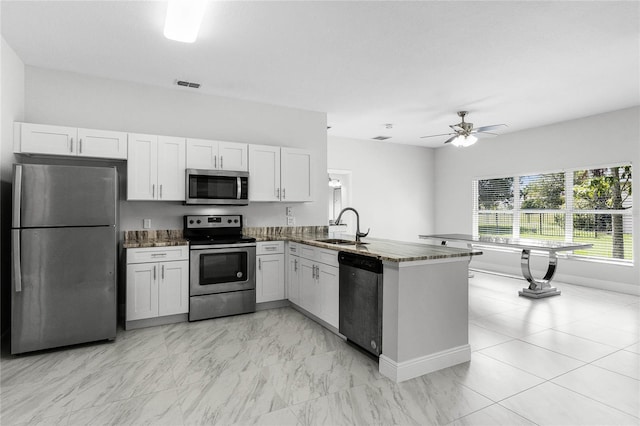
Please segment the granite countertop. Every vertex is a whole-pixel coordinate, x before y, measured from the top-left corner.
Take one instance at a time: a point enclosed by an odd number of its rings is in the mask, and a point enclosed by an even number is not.
[[[123,248],[136,248],[159,247],[177,246],[188,245],[189,243],[183,236],[183,230],[143,230],[141,231],[124,231],[124,237]]]
[[[317,227],[317,229],[309,229],[298,232],[287,232],[286,228],[281,228],[281,232],[258,232],[251,230],[245,230],[245,234],[256,238],[257,242],[272,241],[290,241],[338,251],[343,251],[380,258],[381,260],[393,262],[402,262],[443,259],[458,257],[466,257],[483,254],[481,250],[473,249],[467,249],[419,243],[415,243],[369,238],[362,239],[367,244],[359,245],[334,244],[321,242],[316,240],[331,238],[325,227]],[[343,238],[355,240],[351,235]]]
[[[256,238],[257,242],[274,241],[288,241],[300,243],[322,248],[353,253],[375,257],[385,261],[396,262],[404,262],[426,260],[431,260],[481,255],[482,251],[475,249],[467,249],[436,245],[369,238],[362,239],[367,244],[357,245],[334,244],[317,241],[317,240],[331,238],[327,226],[298,226],[296,227],[257,227],[244,229],[244,235]],[[189,241],[184,238],[182,230],[145,230],[141,231],[125,231],[123,248],[163,247],[188,245]],[[343,236],[344,239],[356,239],[352,236]]]

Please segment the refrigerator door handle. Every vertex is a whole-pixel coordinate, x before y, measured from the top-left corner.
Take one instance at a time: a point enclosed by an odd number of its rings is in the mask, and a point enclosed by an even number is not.
[[[22,165],[16,165],[14,172],[13,199],[13,227],[17,228],[21,226],[21,210],[22,188]]]
[[[12,230],[13,236],[13,250],[12,254],[13,260],[13,274],[15,290],[17,292],[21,292],[22,288],[21,265],[21,249],[20,234],[20,230]]]

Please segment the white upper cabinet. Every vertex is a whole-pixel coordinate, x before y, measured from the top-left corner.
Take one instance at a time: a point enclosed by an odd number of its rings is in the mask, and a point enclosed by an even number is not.
[[[185,138],[160,136],[158,138],[158,195],[157,199],[165,201],[185,201],[185,168]]]
[[[127,159],[127,135],[123,132],[89,129],[28,123],[14,123],[14,152],[28,154],[39,154],[111,159]]]
[[[280,201],[280,147],[261,145],[249,145],[249,201]]]
[[[90,129],[78,128],[78,143],[77,147],[79,156],[106,158],[127,159],[127,134],[124,132],[118,132]]]
[[[281,150],[281,201],[299,202],[312,201],[311,187],[312,165],[312,157],[310,152],[305,150],[282,147]]]
[[[127,200],[136,200],[185,201],[185,171],[186,167],[185,154],[185,138],[138,134],[129,134],[128,142],[127,185]]]
[[[272,201],[297,202],[312,201],[311,184],[312,168],[312,154],[308,151],[299,149],[260,145],[249,145],[249,170],[250,174],[249,193],[249,201]]]
[[[198,169],[240,171],[248,171],[248,145],[240,143],[189,138],[187,141],[187,168]]]

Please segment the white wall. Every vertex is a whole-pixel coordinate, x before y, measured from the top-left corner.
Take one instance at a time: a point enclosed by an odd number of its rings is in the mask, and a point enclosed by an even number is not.
[[[435,155],[435,202],[436,207],[435,228],[438,233],[472,233],[472,180],[477,177],[509,175],[540,172],[632,161],[635,175],[640,167],[640,108],[636,107],[509,134],[482,140],[475,145],[464,149],[449,147],[437,149]],[[637,190],[634,194],[634,266],[632,267],[565,259],[559,261],[556,280],[633,293],[640,293],[640,202],[640,196]],[[485,251],[484,255],[476,258],[471,265],[519,275],[519,254],[498,253]],[[544,268],[544,262],[539,260],[539,274]]]
[[[12,165],[14,161],[14,156],[12,152],[13,120],[22,120],[24,112],[24,78],[25,68],[24,64],[2,37],[0,43],[0,136],[1,140],[0,147],[0,227],[1,242],[0,247],[1,258],[0,281],[2,282],[1,299],[0,332],[8,329],[9,325],[11,277],[10,272],[10,246],[11,210],[11,197]]]
[[[183,214],[242,213],[248,226],[286,225],[285,206],[292,206],[297,225],[323,225],[327,223],[326,212],[327,196],[325,185],[327,164],[326,131],[326,114],[202,94],[183,88],[168,89],[99,78],[74,73],[37,68],[28,66],[26,70],[25,121],[30,122],[199,138],[294,147],[312,150],[314,154],[314,203],[254,203],[245,207],[219,207],[215,208],[184,206],[180,203],[121,201],[121,230],[141,229],[143,218],[152,218],[152,229],[181,229]],[[127,177],[122,173],[122,182]],[[121,165],[121,171],[127,170]]]
[[[361,231],[366,232],[367,228],[372,228],[369,237],[419,242],[417,235],[434,231],[434,149],[374,141],[329,137],[328,139],[328,169],[351,170],[351,206],[359,212]],[[342,217],[350,223],[355,220],[352,213],[348,212]]]

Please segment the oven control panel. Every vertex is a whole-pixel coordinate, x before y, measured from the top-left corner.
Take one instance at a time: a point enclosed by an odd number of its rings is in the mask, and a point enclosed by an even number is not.
[[[242,215],[190,215],[185,217],[185,228],[191,229],[214,228],[242,228]]]

